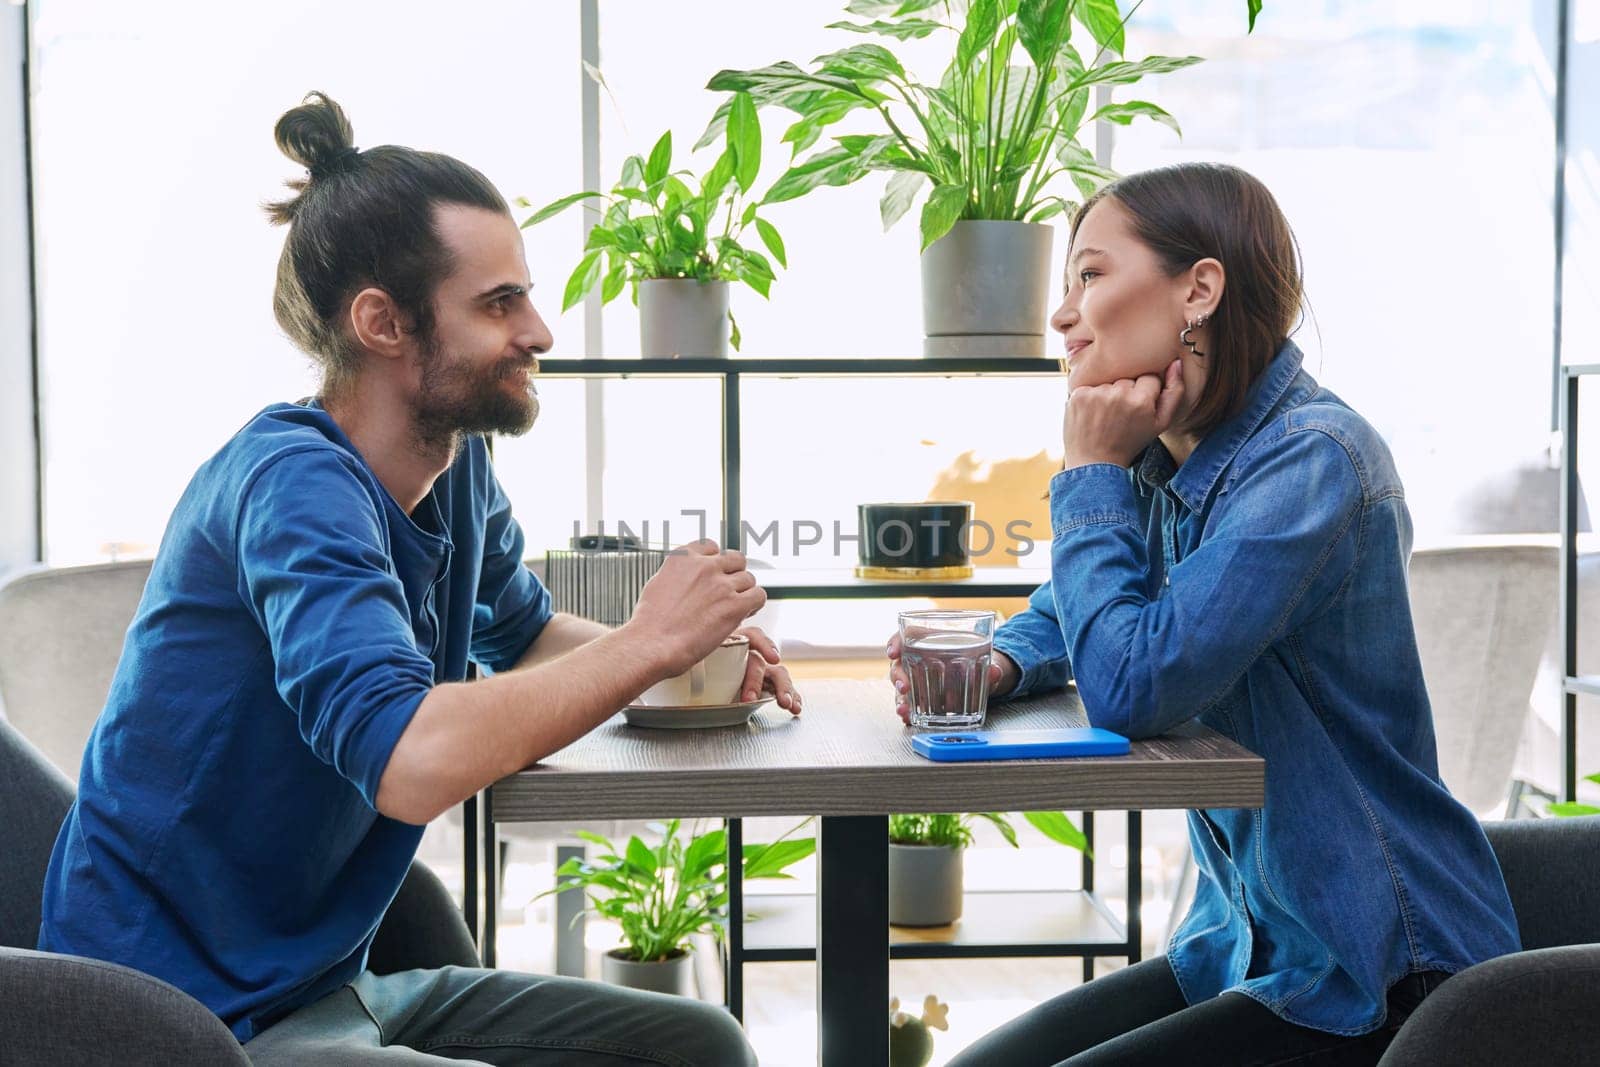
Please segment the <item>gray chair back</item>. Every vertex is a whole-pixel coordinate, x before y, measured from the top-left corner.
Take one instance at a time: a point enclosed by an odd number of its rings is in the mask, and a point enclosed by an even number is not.
[[[61,823],[75,796],[72,783],[4,721],[0,721],[0,858],[0,943],[4,947],[32,949],[37,943],[44,876]]]
[[[34,567],[17,572],[0,585],[0,703],[7,719],[61,771],[75,782],[91,729],[104,706],[111,680],[150,571],[149,559],[78,567]]]
[[[1484,829],[1501,865],[1519,925],[1524,950],[1600,943],[1600,820],[1600,815],[1568,818],[1546,818],[1484,823]]]
[[[1530,698],[1544,648],[1555,626],[1559,552],[1553,546],[1509,542],[1415,551],[1410,561],[1409,580],[1412,608],[1424,677],[1433,711],[1441,777],[1452,793],[1473,811],[1482,814],[1504,804],[1520,739],[1529,716]]]

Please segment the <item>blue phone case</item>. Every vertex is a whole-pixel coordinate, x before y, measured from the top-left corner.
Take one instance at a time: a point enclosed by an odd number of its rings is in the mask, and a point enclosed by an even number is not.
[[[978,731],[920,734],[911,738],[914,751],[928,759],[941,762],[1049,758],[1059,757],[1123,755],[1131,751],[1128,738],[1101,728],[1079,727],[1050,729]]]

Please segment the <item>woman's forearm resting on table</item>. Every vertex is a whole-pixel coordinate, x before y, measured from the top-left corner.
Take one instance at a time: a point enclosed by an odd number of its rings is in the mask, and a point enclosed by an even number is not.
[[[563,649],[558,659],[543,662],[529,652],[515,670],[470,682],[443,683],[432,688],[393,748],[379,785],[375,807],[385,816],[421,826],[497,780],[522,769],[583,736],[658,679],[666,670],[645,644],[618,631],[608,631]]]

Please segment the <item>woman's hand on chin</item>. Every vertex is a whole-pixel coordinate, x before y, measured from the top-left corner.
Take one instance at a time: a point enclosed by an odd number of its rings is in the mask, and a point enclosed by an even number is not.
[[[1181,407],[1184,389],[1181,360],[1174,359],[1161,375],[1149,374],[1133,379],[1123,379],[1096,386],[1077,386],[1070,392],[1064,417],[1063,438],[1066,458],[1064,470],[1102,462],[1128,467],[1154,439],[1169,429]]]

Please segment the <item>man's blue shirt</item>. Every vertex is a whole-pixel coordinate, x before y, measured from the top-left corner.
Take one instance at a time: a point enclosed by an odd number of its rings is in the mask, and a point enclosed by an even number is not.
[[[329,415],[313,404],[271,406],[253,419],[195,474],[172,516],[82,765],[78,796],[59,834],[46,879],[39,949],[111,960],[162,978],[201,1000],[244,1041],[283,1015],[340,987],[363,969],[374,931],[408,871],[423,829],[378,815],[373,804],[392,749],[433,684],[464,679],[469,658],[491,672],[512,667],[551,617],[548,594],[522,563],[524,541],[479,437],[465,438],[453,463],[410,516],[401,510]]]
[[[1180,468],[1158,441],[1131,471],[1101,463],[1060,472],[1051,482],[1052,578],[997,632],[995,644],[1021,668],[1020,694],[1076,682],[1091,723],[1141,739],[1195,718],[1265,757],[1267,802],[1259,809],[1190,812],[1190,835],[1200,874],[1194,907],[1171,941],[1167,958],[1190,1004],[1231,989],[1252,997],[1290,1022],[1334,1033],[1361,1034],[1382,1024],[1387,987],[1412,971],[1454,971],[1519,948],[1518,928],[1497,862],[1475,817],[1451,797],[1438,775],[1435,739],[1406,590],[1412,528],[1390,452],[1369,424],[1302,371],[1300,352],[1291,342],[1271,362],[1241,412],[1207,435]]]

